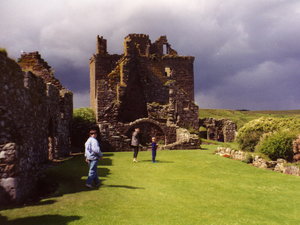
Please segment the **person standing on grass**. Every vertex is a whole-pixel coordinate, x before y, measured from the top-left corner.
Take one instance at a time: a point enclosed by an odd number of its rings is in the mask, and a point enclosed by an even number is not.
[[[134,133],[133,131],[131,142],[131,146],[133,150],[134,154],[133,155],[133,162],[138,162],[137,159],[139,149],[140,139],[140,130],[139,128],[135,128]]]
[[[92,188],[93,181],[95,185],[97,188],[100,184],[99,178],[98,177],[97,170],[98,160],[102,158],[102,153],[100,149],[99,143],[97,139],[97,131],[93,129],[89,131],[90,136],[86,142],[85,145],[85,155],[86,159],[85,159],[89,166],[89,169],[88,178],[86,182],[86,187],[91,188]]]
[[[156,151],[158,146],[156,142],[156,138],[154,137],[152,137],[152,144],[151,142],[152,150],[152,162],[154,163],[156,162],[155,158],[156,160]]]

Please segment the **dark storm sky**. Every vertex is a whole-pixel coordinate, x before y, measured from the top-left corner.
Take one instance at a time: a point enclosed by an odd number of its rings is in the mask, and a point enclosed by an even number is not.
[[[149,34],[152,42],[162,35],[167,35],[170,44],[182,55],[191,55],[196,57],[194,65],[195,69],[195,91],[196,101],[201,108],[218,108],[259,110],[268,109],[276,110],[287,109],[300,109],[300,0],[294,0],[154,0],[150,1],[140,0],[131,1],[103,0],[51,0],[47,1],[33,0],[0,0],[0,47],[6,48],[11,58],[18,58],[21,51],[39,51],[44,59],[55,69],[56,75],[66,87],[74,92],[75,107],[88,106],[89,78],[88,62],[90,57],[95,51],[97,33],[108,40],[108,52],[113,53],[122,53],[123,38],[130,33],[142,33]]]

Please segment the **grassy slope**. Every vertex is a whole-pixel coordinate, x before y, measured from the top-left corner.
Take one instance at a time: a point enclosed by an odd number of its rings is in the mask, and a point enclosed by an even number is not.
[[[239,128],[249,121],[257,118],[265,116],[270,117],[277,117],[284,118],[293,117],[300,118],[300,110],[275,111],[238,111],[234,110],[218,109],[200,109],[199,112],[199,116],[200,118],[204,118],[211,117],[219,119],[224,118],[230,119],[235,122],[236,122]]]
[[[139,156],[140,162],[136,164],[131,163],[132,153],[122,152],[106,154],[105,159],[100,167],[100,173],[102,177],[102,186],[97,190],[87,191],[83,186],[87,168],[81,156],[68,161],[55,168],[50,172],[49,177],[54,177],[60,181],[60,187],[53,197],[44,200],[38,205],[12,209],[1,211],[0,224],[31,224],[72,224],[93,225],[97,224],[110,225],[186,225],[209,224],[300,224],[300,196],[299,191],[300,181],[299,177],[291,176],[277,173],[267,170],[259,169],[243,163],[211,154],[216,145],[203,146],[207,150],[173,151],[158,151],[158,158],[159,162],[155,164],[150,163],[150,152],[141,152]]]

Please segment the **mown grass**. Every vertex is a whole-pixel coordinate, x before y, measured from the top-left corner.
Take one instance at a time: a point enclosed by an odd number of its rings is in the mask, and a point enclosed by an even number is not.
[[[254,119],[256,119],[262,117],[266,117],[287,118],[300,118],[300,110],[296,110],[276,111],[240,111],[236,110],[216,109],[200,109],[199,112],[199,118],[203,118],[212,117],[217,119],[221,119],[224,118],[229,119],[237,123],[238,128],[242,127],[244,124]]]
[[[217,145],[202,145],[203,150],[158,151],[158,163],[153,164],[150,160],[152,152],[140,152],[139,157],[139,162],[135,164],[131,162],[132,152],[107,153],[99,168],[102,184],[99,189],[88,190],[84,188],[84,182],[86,178],[87,169],[82,156],[76,157],[61,164],[48,172],[49,179],[59,181],[59,187],[52,197],[46,198],[36,205],[10,209],[1,211],[0,224],[31,224],[63,224],[102,225],[187,225],[210,224],[267,224],[300,224],[300,195],[299,191],[300,181],[299,177],[281,174],[267,170],[259,169],[241,162],[225,158],[212,154]]]

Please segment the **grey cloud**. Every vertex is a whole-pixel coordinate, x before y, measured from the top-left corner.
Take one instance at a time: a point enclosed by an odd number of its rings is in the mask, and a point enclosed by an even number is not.
[[[200,107],[223,108],[278,109],[287,109],[300,108],[299,101],[300,94],[297,90],[297,85],[300,81],[299,71],[300,53],[298,21],[300,21],[300,2],[296,0],[230,0],[226,1],[216,0],[196,0],[182,1],[178,0],[126,1],[113,0],[109,1],[90,0],[86,1],[62,0],[45,1],[31,0],[15,1],[0,1],[0,28],[2,32],[0,39],[0,46],[6,47],[10,55],[17,58],[21,50],[30,51],[39,50],[44,58],[54,67],[57,77],[70,89],[77,93],[80,104],[75,105],[88,106],[87,92],[89,87],[88,62],[90,57],[95,51],[96,34],[103,35],[108,41],[108,50],[112,53],[122,53],[123,38],[129,33],[148,33],[153,41],[161,35],[167,35],[170,43],[181,55],[195,55],[195,91]],[[86,96],[86,105],[83,101]]]

